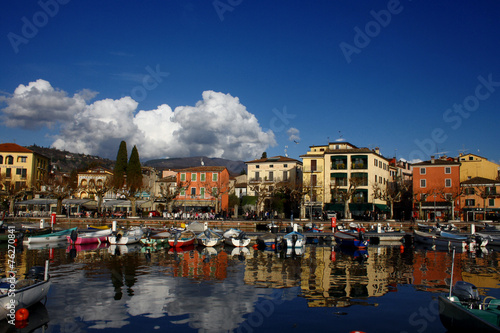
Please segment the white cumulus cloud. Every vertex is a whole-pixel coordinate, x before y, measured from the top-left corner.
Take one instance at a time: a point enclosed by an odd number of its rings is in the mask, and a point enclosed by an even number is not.
[[[115,158],[121,140],[126,141],[128,146],[136,145],[142,160],[155,158],[170,157],[204,156],[241,160],[254,159],[269,147],[276,145],[274,133],[270,130],[264,132],[254,114],[250,113],[237,97],[214,91],[203,91],[201,100],[193,106],[179,106],[173,109],[165,103],[152,110],[137,110],[138,103],[130,97],[124,97],[118,100],[102,99],[89,104],[90,100],[96,96],[95,92],[84,90],[70,97],[62,90],[54,89],[48,81],[40,79],[27,85],[19,85],[12,95],[0,99],[7,104],[1,114],[3,125],[13,127],[31,128],[58,125],[60,129],[52,145],[59,149],[111,158]]]

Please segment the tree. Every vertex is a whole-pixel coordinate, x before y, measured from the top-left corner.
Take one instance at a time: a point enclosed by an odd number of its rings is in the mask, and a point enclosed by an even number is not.
[[[349,203],[354,195],[358,186],[360,186],[364,180],[359,177],[351,177],[348,182],[347,189],[342,189],[336,184],[333,185],[332,190],[332,194],[335,199],[342,202],[344,205],[344,218],[351,218],[351,213],[349,209]]]
[[[62,213],[62,203],[64,199],[69,198],[76,192],[76,188],[69,178],[62,175],[49,175],[42,180],[38,188],[38,192],[50,198],[56,199],[57,204],[56,209],[56,214],[61,215]]]
[[[10,214],[14,214],[15,203],[18,199],[22,198],[27,195],[27,193],[31,191],[31,189],[27,187],[26,183],[20,186],[17,186],[5,178],[3,178],[0,172],[0,197],[8,202],[8,209]]]
[[[444,188],[437,190],[439,197],[444,200],[450,204],[451,214],[451,220],[455,220],[455,216],[454,212],[455,202],[465,191],[465,187],[458,187],[454,189],[446,189]]]
[[[141,165],[137,148],[134,146],[132,150],[130,158],[127,167],[126,173],[127,177],[126,182],[128,187],[130,191],[135,192],[142,187],[142,176]]]
[[[113,185],[115,189],[119,189],[124,186],[125,182],[125,176],[127,173],[127,149],[125,141],[121,141],[117,155],[116,162],[115,166],[113,170]]]
[[[267,152],[263,152],[261,158],[262,159],[268,158],[267,157]]]
[[[403,180],[401,177],[397,177],[394,182],[388,182],[384,187],[379,183],[377,182],[373,184],[373,195],[374,199],[380,199],[389,203],[390,209],[390,218],[393,219],[394,217],[394,203],[399,202],[403,199],[403,195],[409,191],[411,184],[411,182]]]

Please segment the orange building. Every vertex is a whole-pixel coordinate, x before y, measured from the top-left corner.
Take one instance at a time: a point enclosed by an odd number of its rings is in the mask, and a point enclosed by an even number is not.
[[[177,170],[177,183],[180,189],[179,193],[175,199],[178,204],[187,210],[194,211],[212,211],[216,213],[223,212],[229,213],[229,194],[230,190],[229,173],[226,167],[216,166],[200,166]]]
[[[414,206],[414,217],[422,219],[427,219],[435,221],[452,219],[459,214],[460,204],[459,198],[461,193],[460,182],[460,162],[452,158],[446,158],[434,159],[432,156],[431,160],[413,164],[413,184]]]
[[[463,207],[464,221],[491,220],[498,221],[500,218],[500,181],[481,177],[475,177],[473,178],[462,182],[463,193],[461,199],[461,207]]]

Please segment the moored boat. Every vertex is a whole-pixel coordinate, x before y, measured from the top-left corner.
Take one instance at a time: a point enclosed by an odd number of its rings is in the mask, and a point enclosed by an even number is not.
[[[44,266],[46,267],[36,266],[32,267],[27,273],[25,278],[17,280],[14,278],[5,278],[0,281],[0,320],[6,319],[10,322],[11,319],[14,323],[16,309],[27,308],[37,303],[47,296],[51,283],[48,272],[48,260]]]
[[[124,245],[138,243],[145,233],[141,227],[132,227],[126,230],[121,230],[108,236],[108,242],[113,245]]]
[[[77,230],[76,226],[75,228],[71,228],[46,234],[38,235],[28,237],[23,241],[28,244],[41,243],[56,242],[67,241],[67,236],[71,234],[72,232]]]
[[[113,230],[109,229],[96,230],[90,231],[77,231],[79,230],[74,231],[69,235],[67,237],[67,241],[71,244],[80,245],[85,244],[102,243],[108,241],[108,236],[110,236]]]
[[[194,232],[190,230],[184,230],[182,231],[176,232],[171,234],[168,239],[168,244],[172,247],[177,247],[175,248],[183,247],[191,245],[194,245],[196,238],[196,236]]]
[[[235,228],[232,228],[228,230],[223,234],[225,244],[236,247],[245,247],[249,245],[251,240],[246,235],[243,231],[240,230]]]
[[[284,246],[285,244],[287,248],[300,248],[306,245],[306,237],[302,234],[296,231],[293,231],[283,236]]]
[[[360,248],[365,248],[369,245],[369,240],[365,238],[364,233],[362,232],[351,232],[339,231],[333,234],[336,241],[339,245],[344,246]]]
[[[223,240],[223,236],[213,230],[209,228],[207,228],[202,232],[198,234],[196,238],[197,238],[198,243],[204,246],[208,247],[212,247],[217,246],[221,244]]]
[[[166,245],[168,244],[168,240],[171,235],[171,233],[167,231],[163,231],[155,234],[149,235],[145,237],[141,238],[140,242],[148,246],[155,246]]]

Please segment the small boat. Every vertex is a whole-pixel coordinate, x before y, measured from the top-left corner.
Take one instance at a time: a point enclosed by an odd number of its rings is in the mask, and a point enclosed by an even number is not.
[[[209,228],[208,228],[196,236],[198,243],[207,247],[212,247],[217,246],[221,244],[223,240],[223,236],[213,230]]]
[[[29,270],[24,279],[17,280],[13,277],[0,279],[0,320],[7,319],[8,322],[15,322],[15,317],[16,309],[27,308],[37,303],[47,296],[51,283],[48,272],[48,261],[46,261],[45,268],[40,266],[34,266]]]
[[[167,231],[163,231],[155,234],[149,235],[145,235],[147,236],[140,239],[141,243],[148,246],[153,246],[168,245],[168,240],[171,235],[171,233]]]
[[[296,231],[293,231],[283,236],[284,245],[285,244],[287,248],[300,248],[306,245],[306,237],[302,234]]]
[[[73,228],[67,229],[50,233],[49,234],[37,235],[28,237],[24,242],[28,244],[41,243],[54,242],[67,241],[67,236],[72,234],[72,232],[77,230],[77,226]]]
[[[263,249],[268,248],[276,248],[278,242],[278,238],[277,234],[269,232],[257,236],[256,243],[258,247]]]
[[[74,231],[67,237],[67,241],[71,244],[80,245],[85,244],[102,243],[107,242],[108,236],[112,234],[112,230],[108,228],[109,229],[94,230],[90,231]]]
[[[415,241],[421,243],[429,245],[440,246],[455,247],[464,250],[474,249],[476,244],[475,240],[467,235],[463,235],[452,233],[446,232],[434,233],[430,233],[414,230],[414,237]]]
[[[440,319],[442,323],[448,330],[456,332],[479,332],[483,333],[496,332],[500,332],[500,299],[492,299],[487,301],[489,297],[481,298],[476,286],[470,283],[463,281],[457,281],[454,286],[450,280],[450,290],[448,295],[442,295],[438,296],[439,312]],[[454,249],[452,264],[451,277],[453,277],[455,251]]]
[[[194,244],[196,240],[196,234],[191,230],[184,230],[182,231],[176,232],[170,235],[169,239],[168,237],[168,242],[171,247],[173,247],[177,248],[191,245],[195,245]]]
[[[333,234],[336,241],[339,245],[344,246],[360,248],[365,248],[369,245],[369,240],[365,238],[364,233],[362,232],[353,232],[339,231]]]
[[[124,245],[138,243],[145,233],[141,227],[132,227],[126,230],[121,230],[108,236],[108,243],[115,245]]]
[[[242,231],[238,229],[232,228],[228,230],[223,234],[225,244],[236,247],[245,247],[249,245],[251,240],[246,235],[243,231]]]

